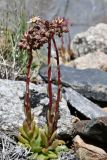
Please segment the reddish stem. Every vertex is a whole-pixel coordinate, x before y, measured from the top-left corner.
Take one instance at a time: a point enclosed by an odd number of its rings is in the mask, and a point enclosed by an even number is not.
[[[53,42],[56,53],[57,67],[58,83],[58,87],[57,98],[56,102],[55,113],[59,112],[58,111],[59,105],[61,95],[60,91],[61,93],[61,82],[60,78],[61,76],[60,72],[59,59],[59,55],[56,43],[54,37],[53,40],[52,38]]]
[[[62,48],[64,48],[64,43],[63,34],[61,38]]]
[[[70,32],[68,32],[68,50],[70,50],[70,46],[71,40]]]
[[[51,72],[51,39],[49,39],[48,42],[48,89],[49,103],[49,109],[51,112],[52,106],[52,85]]]
[[[25,107],[25,112],[26,118],[29,122],[31,119],[31,114],[30,101],[29,94],[29,90],[30,76],[30,70],[33,58],[32,53],[32,47],[30,47],[29,52],[29,58],[27,66],[27,72],[26,76],[27,74],[26,85],[26,90],[24,103]]]

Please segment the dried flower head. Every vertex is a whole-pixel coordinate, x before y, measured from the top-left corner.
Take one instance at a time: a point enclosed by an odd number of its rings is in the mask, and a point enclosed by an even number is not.
[[[36,16],[32,18],[26,23],[37,23],[35,22],[40,21],[40,17],[36,17]]]
[[[33,26],[29,28],[30,29],[26,32],[24,36],[19,43],[20,50],[21,49],[25,49],[29,50],[31,46],[33,50],[40,49],[44,44],[48,42],[48,39],[52,39],[54,35],[58,35],[60,38],[64,32],[68,32],[69,31],[68,28],[68,24],[67,20],[66,20],[63,18],[58,17],[51,21],[45,20],[39,17],[35,17],[31,19],[30,20],[28,23],[33,23]]]

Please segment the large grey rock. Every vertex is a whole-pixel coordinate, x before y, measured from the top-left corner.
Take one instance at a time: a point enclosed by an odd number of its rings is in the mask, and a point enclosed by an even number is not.
[[[61,66],[61,77],[62,85],[65,86],[73,88],[75,90],[88,98],[95,100],[106,102],[107,102],[107,73],[103,71],[100,71],[96,69],[89,69],[81,70],[65,66]],[[47,68],[46,66],[41,68],[39,73],[42,77],[45,80],[47,80]],[[57,71],[55,67],[53,67],[53,76],[52,78],[55,82],[56,80],[56,71]]]
[[[69,104],[70,110],[71,110],[71,114],[72,114],[72,110],[73,108],[77,111],[81,113],[81,114],[87,118],[92,119],[94,118],[107,116],[107,113],[103,111],[100,107],[89,100],[78,93],[74,90],[70,88],[69,89],[65,88],[64,87],[65,97],[65,98]]]
[[[18,81],[4,80],[0,80],[0,128],[3,130],[7,130],[14,131],[14,133],[16,128],[16,132],[20,124],[21,126],[24,119],[24,110],[23,106],[25,90],[25,82]],[[34,112],[36,122],[37,122],[39,126],[43,126],[44,123],[45,125],[46,119],[46,112],[48,105],[47,89],[47,85],[43,84],[44,85],[36,85],[31,83],[30,86],[30,90],[31,94],[30,101],[32,109],[33,114]],[[59,111],[60,117],[58,121],[58,135],[63,137],[66,136],[71,136],[72,129],[71,122],[71,117],[69,109],[68,109],[66,101],[65,101],[63,97],[62,100],[60,103],[60,107]],[[53,89],[56,90],[56,87],[54,86],[53,85]],[[65,118],[66,115],[66,120]]]
[[[106,144],[107,146],[107,141],[106,137],[107,133],[107,117],[101,117],[91,120],[86,120],[75,123],[74,128],[75,128],[75,132],[76,136],[78,134],[91,139],[92,140],[94,140],[98,142],[96,143]]]
[[[107,24],[106,24],[100,23],[102,24],[99,24],[94,27],[89,28],[87,31],[76,35],[73,40],[72,43],[72,47],[75,54],[75,56],[81,56],[91,52],[91,53],[96,51],[100,51],[106,53],[107,55]]]
[[[98,69],[103,71],[107,71],[107,55],[105,53],[101,52],[95,52],[93,53],[89,53],[83,56],[77,58],[73,61],[71,61],[71,62],[67,64],[67,66],[71,66],[79,69],[84,69],[91,68]]]
[[[25,82],[18,81],[4,80],[0,79],[0,120],[1,126],[4,129],[9,129],[9,126],[11,129],[15,127],[16,128],[20,125],[21,125],[24,119],[24,110],[23,105],[24,101],[25,87]],[[30,84],[30,89],[33,90],[33,89],[37,91],[37,92],[40,91],[39,94],[43,92],[46,90],[44,86],[37,86],[33,84]],[[33,104],[33,101],[32,102]],[[40,106],[41,108],[41,105]]]

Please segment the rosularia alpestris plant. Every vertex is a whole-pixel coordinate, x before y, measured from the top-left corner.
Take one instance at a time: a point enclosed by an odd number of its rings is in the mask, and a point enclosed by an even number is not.
[[[59,18],[59,17],[51,21],[45,20],[38,17],[35,17],[28,22],[32,24],[32,25],[21,40],[19,44],[20,49],[22,49],[27,50],[29,58],[28,60],[27,69],[26,90],[24,103],[25,119],[22,126],[19,129],[19,136],[18,134],[19,143],[24,146],[31,150],[32,154],[29,158],[33,160],[33,159],[40,160],[56,159],[58,154],[61,150],[67,149],[68,148],[64,145],[64,141],[60,140],[57,139],[57,134],[56,132],[57,128],[58,112],[59,104],[61,97],[61,84],[60,75],[59,56],[58,51],[55,39],[55,35],[56,35],[61,38],[64,32],[68,32],[68,21],[63,18]],[[49,104],[49,108],[47,112],[47,123],[44,127],[43,129],[39,128],[34,120],[34,116],[31,112],[30,102],[29,95],[30,69],[31,67],[33,57],[32,55],[32,51],[40,49],[46,42],[48,45],[48,88]],[[56,101],[53,100],[52,93],[52,82],[51,75],[52,77],[51,66],[51,44],[52,42],[55,49],[57,64],[57,83],[58,89],[57,94]]]

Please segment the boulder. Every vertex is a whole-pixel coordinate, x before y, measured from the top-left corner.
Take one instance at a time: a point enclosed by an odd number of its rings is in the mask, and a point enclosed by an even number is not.
[[[92,53],[89,53],[83,56],[77,58],[73,61],[71,61],[71,62],[67,64],[67,66],[71,66],[76,68],[79,69],[86,69],[91,68],[98,69],[103,71],[107,71],[107,55],[105,53],[101,52],[96,52]]]
[[[107,74],[106,72],[95,69],[85,69],[83,70],[77,69],[70,67],[61,65],[60,67],[61,71],[61,81],[63,86],[70,87],[72,88],[84,96],[90,99],[99,101],[103,102],[107,102]],[[39,72],[39,73],[44,80],[47,81],[47,66],[42,66]],[[57,71],[56,67],[53,67],[52,70],[53,74],[52,79],[55,83],[56,81],[57,75]]]
[[[89,28],[86,32],[80,33],[75,36],[73,40],[71,45],[73,49],[73,53],[74,52],[76,57],[81,56],[86,54],[96,52],[94,51],[99,51],[103,52],[107,54],[107,24],[101,23],[97,25]]]
[[[107,113],[103,111],[100,107],[89,100],[78,93],[74,90],[70,88],[68,89],[69,88],[64,88],[65,96],[65,98],[69,104],[69,107],[71,111],[71,115],[72,113],[73,108],[74,110],[79,112],[80,113],[85,117],[89,119],[93,119],[94,118],[107,116]]]
[[[107,133],[107,117],[100,117],[95,119],[90,120],[78,121],[78,122],[74,124],[75,135],[77,135],[77,134],[84,137],[87,137],[88,141],[89,139],[96,142],[101,145],[102,143],[104,148],[104,144],[107,145],[107,141],[106,137]]]
[[[19,126],[23,124],[22,123],[25,117],[24,114],[24,108],[23,108],[25,89],[25,82],[19,81],[4,80],[0,79],[0,129],[5,131],[10,130],[8,131],[13,132],[14,129],[14,133],[16,133]],[[41,84],[37,85],[30,83],[30,102],[32,110],[35,116],[35,121],[39,124],[37,125],[42,126],[45,124],[46,120],[46,113],[48,106],[47,87],[47,85],[45,84]],[[71,115],[69,110],[67,106],[67,103],[63,97],[60,103],[59,114],[58,126],[58,130],[57,131],[59,136],[66,137],[68,136],[71,137],[72,128],[71,121]],[[53,86],[53,90],[56,90],[56,86]],[[65,118],[66,115],[66,120]]]
[[[13,128],[18,128],[18,126],[22,124],[23,121],[25,116],[24,115],[24,108],[23,108],[25,89],[25,82],[19,81],[4,80],[0,79],[0,122],[1,124],[0,128],[4,129],[2,130],[6,130],[8,129],[13,130]],[[33,90],[37,91],[37,95],[38,95],[38,91],[40,91],[39,94],[42,94],[42,90],[44,93],[46,90],[44,86],[39,85],[39,87],[33,84],[30,84],[30,90],[33,91]],[[32,101],[31,103],[33,107],[33,98],[32,96]],[[43,105],[39,105],[41,109],[42,106]],[[35,108],[37,105],[38,104],[35,104]],[[38,100],[37,102],[39,103]]]
[[[107,158],[107,154],[103,149],[98,147],[91,144],[88,144],[83,141],[83,139],[81,139],[81,137],[77,135],[74,139],[73,142],[74,140],[74,146],[76,153],[76,157],[80,160],[103,160],[101,159],[106,160]]]

